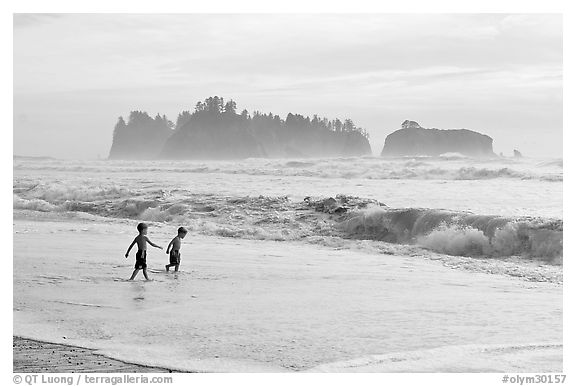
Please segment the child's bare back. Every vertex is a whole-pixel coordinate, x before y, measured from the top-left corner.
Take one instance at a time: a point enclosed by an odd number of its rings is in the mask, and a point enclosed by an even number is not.
[[[175,267],[176,273],[179,269],[180,263],[180,255],[181,243],[182,239],[186,236],[187,232],[185,228],[181,227],[178,229],[178,233],[176,237],[174,237],[167,247],[166,252],[170,257],[169,264],[165,266],[167,273],[170,267]]]
[[[173,249],[178,250],[182,249],[181,248],[181,239],[179,236],[175,236],[172,241],[172,245]]]

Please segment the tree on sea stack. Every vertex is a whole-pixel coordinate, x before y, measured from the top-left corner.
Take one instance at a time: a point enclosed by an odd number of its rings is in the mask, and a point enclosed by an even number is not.
[[[312,119],[308,116],[289,112],[285,119],[271,113],[256,111],[251,115],[245,109],[238,115],[236,102],[231,99],[225,102],[221,96],[212,96],[202,101],[197,102],[193,113],[187,110],[179,113],[175,125],[164,115],[157,114],[153,119],[146,112],[132,111],[127,125],[123,120],[117,123],[110,158],[131,158],[157,156],[161,158],[198,159],[234,159],[250,157],[318,157],[351,156],[371,154],[367,131],[356,126],[351,119],[337,119],[331,120],[314,115]],[[167,133],[160,155],[153,150],[149,138],[158,139],[161,133]]]
[[[126,123],[123,117],[119,117],[118,121],[114,129],[112,145],[110,151],[109,158],[114,159],[154,159],[158,157],[160,147],[173,132],[172,127],[175,125],[165,117],[159,114],[153,119],[145,112],[135,110],[131,112],[128,119],[128,123]]]
[[[236,102],[232,100],[230,100],[225,104],[224,108],[224,112],[228,114],[236,114],[236,110],[237,106],[236,107]]]

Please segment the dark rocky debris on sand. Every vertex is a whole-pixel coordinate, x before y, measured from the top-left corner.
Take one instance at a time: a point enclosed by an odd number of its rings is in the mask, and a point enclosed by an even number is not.
[[[168,369],[156,367],[151,367],[127,363],[105,357],[96,353],[92,350],[66,345],[49,343],[15,337],[13,337],[13,372],[18,373],[128,373],[162,373],[175,372]]]

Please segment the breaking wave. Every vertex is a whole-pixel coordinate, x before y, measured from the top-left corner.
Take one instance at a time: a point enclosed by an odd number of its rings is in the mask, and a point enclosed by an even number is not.
[[[185,190],[131,190],[119,187],[112,183],[95,185],[88,181],[75,186],[62,183],[41,184],[21,183],[13,188],[13,205],[15,209],[44,212],[82,212],[100,216],[157,222],[185,224],[195,232],[208,235],[266,240],[288,241],[293,240],[332,243],[338,239],[340,246],[350,239],[375,240],[389,243],[415,245],[443,254],[459,256],[485,256],[489,257],[518,256],[541,259],[552,264],[562,264],[563,220],[525,217],[518,218],[422,208],[392,209],[374,200],[341,195],[334,198],[308,198],[303,201],[294,201],[285,196],[277,197],[232,197],[220,195],[193,194]]]
[[[374,157],[327,159],[281,160],[249,159],[238,162],[217,161],[208,163],[197,161],[85,161],[79,161],[72,164],[58,160],[31,161],[25,160],[17,160],[14,166],[14,170],[40,170],[66,172],[130,173],[137,172],[190,173],[240,174],[262,176],[304,177],[382,180],[395,179],[424,180],[473,180],[506,179],[537,180],[551,182],[563,181],[562,160],[549,161],[538,163],[508,159],[495,159],[479,160],[458,156],[445,156],[443,157],[422,157],[385,159]]]
[[[512,218],[488,215],[480,215],[432,209],[390,209],[379,207],[373,207],[352,213],[341,225],[342,229],[351,236],[385,241],[395,243],[413,243],[439,253],[460,256],[487,256],[496,257],[520,255],[541,258],[553,263],[561,263],[563,250],[563,220],[535,218]]]

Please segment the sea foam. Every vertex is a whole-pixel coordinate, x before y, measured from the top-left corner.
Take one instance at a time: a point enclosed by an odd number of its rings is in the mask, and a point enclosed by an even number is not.
[[[491,256],[495,257],[520,255],[543,258],[554,263],[562,262],[563,226],[562,220],[535,218],[509,218],[500,216],[482,215],[441,210],[413,208],[403,209],[391,209],[379,207],[373,207],[352,213],[340,226],[349,235],[360,238],[366,238],[396,243],[413,243],[440,253],[462,256]]]
[[[303,241],[345,248],[351,239],[376,241],[399,245],[413,245],[444,254],[460,256],[518,256],[541,259],[553,263],[562,262],[563,226],[561,212],[562,161],[504,159],[478,160],[450,156],[383,159],[373,157],[325,159],[275,160],[250,159],[239,162],[161,161],[150,162],[114,161],[15,160],[15,177],[13,189],[13,208],[19,210],[76,214],[83,213],[104,217],[184,225],[201,234],[260,240]],[[320,213],[301,199],[309,195],[321,200],[338,191],[359,193],[360,197],[341,203],[346,208],[336,213]],[[391,205],[386,208],[376,200]],[[498,196],[505,189],[508,194]]]

